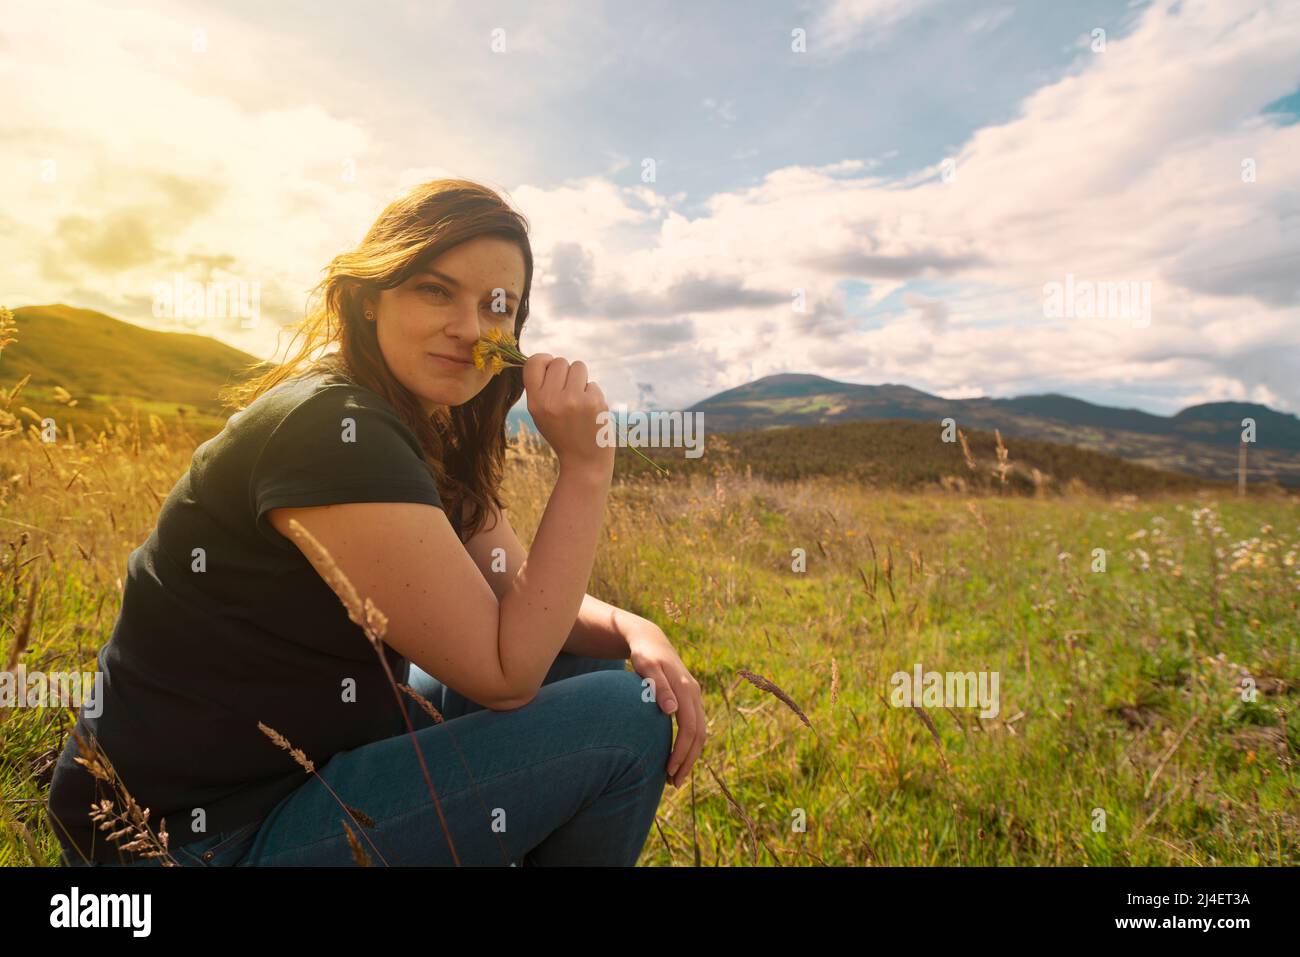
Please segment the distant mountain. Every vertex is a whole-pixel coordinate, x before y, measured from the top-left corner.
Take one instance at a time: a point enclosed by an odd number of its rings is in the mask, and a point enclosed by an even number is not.
[[[1004,437],[1039,439],[1105,452],[1136,463],[1224,481],[1235,476],[1243,418],[1254,418],[1257,442],[1248,448],[1249,480],[1272,479],[1286,485],[1300,487],[1300,418],[1254,403],[1221,402],[1196,405],[1168,417],[1131,409],[1102,406],[1060,394],[1031,395],[1005,399],[981,398],[949,400],[900,384],[869,385],[841,382],[815,375],[790,373],[768,376],[718,394],[693,405],[689,411],[702,411],[707,434],[871,420],[895,419],[933,422],[937,429],[941,420],[951,416],[962,429],[1000,430]]]

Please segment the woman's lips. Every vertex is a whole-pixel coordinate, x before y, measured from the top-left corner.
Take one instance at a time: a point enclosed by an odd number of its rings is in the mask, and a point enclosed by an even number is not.
[[[445,368],[458,371],[462,371],[473,366],[471,361],[462,361],[437,354],[429,353],[427,356],[437,364]]]

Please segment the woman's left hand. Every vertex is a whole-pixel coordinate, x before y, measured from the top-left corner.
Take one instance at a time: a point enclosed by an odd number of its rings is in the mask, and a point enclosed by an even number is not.
[[[702,749],[708,733],[700,685],[688,671],[661,628],[649,621],[627,636],[630,663],[637,674],[652,681],[655,698],[664,714],[676,714],[678,726],[677,738],[667,765],[667,774],[674,787],[681,787]]]

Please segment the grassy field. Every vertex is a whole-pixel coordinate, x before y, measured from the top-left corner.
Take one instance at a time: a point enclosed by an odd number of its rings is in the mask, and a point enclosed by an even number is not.
[[[1015,485],[971,489],[955,481],[925,493],[870,487],[861,476],[809,475],[786,481],[757,476],[734,455],[717,455],[715,471],[681,470],[668,479],[624,469],[623,450],[590,592],[661,623],[705,689],[711,736],[688,787],[667,790],[641,860],[646,865],[1300,864],[1298,599],[1300,595],[1300,513],[1293,498],[1272,494],[1239,499],[1219,489],[1143,496],[1047,491],[1012,495]],[[127,554],[148,536],[163,497],[187,466],[195,442],[178,418],[111,419],[102,435],[45,445],[29,431],[0,439],[0,663],[12,664],[16,646],[29,672],[90,668],[116,617]],[[69,710],[20,708],[0,717],[0,865],[54,864],[58,846],[41,813],[52,765],[75,716]],[[892,706],[890,675],[924,670],[999,673],[999,713],[982,719],[974,708]],[[545,504],[555,466],[548,452],[525,446],[512,451],[506,493],[513,523],[527,543]],[[781,688],[791,704],[745,677],[744,670]],[[795,548],[805,551],[806,570],[793,570]],[[1105,571],[1096,570],[1095,548],[1105,550]]]

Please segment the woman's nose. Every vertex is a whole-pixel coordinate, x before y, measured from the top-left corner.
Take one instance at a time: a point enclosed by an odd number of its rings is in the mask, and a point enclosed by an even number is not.
[[[452,325],[448,332],[469,341],[476,341],[480,335],[480,326],[477,306],[469,305],[457,309]]]

